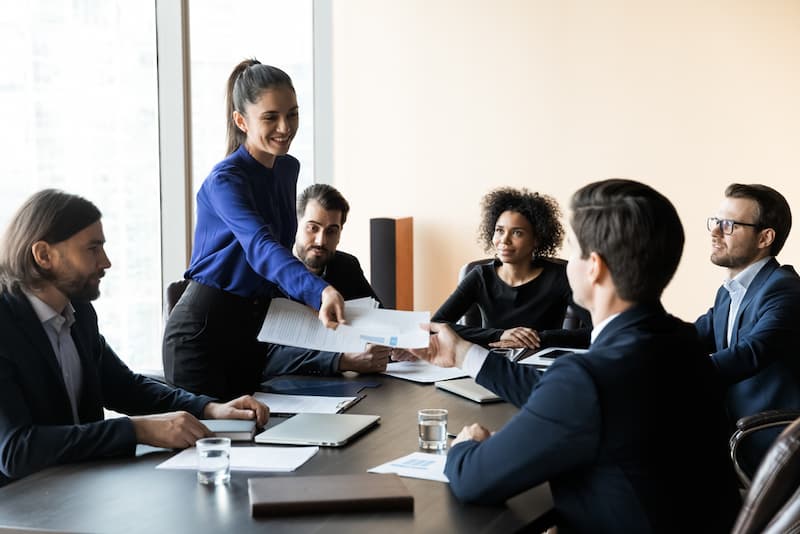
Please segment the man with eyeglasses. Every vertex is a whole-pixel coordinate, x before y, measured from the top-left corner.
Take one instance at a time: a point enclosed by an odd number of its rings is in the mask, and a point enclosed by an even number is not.
[[[742,417],[773,409],[800,409],[800,282],[800,278],[792,266],[779,264],[775,258],[785,243],[791,228],[791,211],[786,199],[774,189],[760,184],[732,184],[725,190],[725,198],[716,215],[707,219],[707,227],[711,234],[711,262],[727,269],[727,276],[717,293],[714,306],[694,323],[701,341],[709,352],[727,392],[726,402],[731,425]],[[742,445],[741,463],[748,472],[753,473],[781,428],[759,431]]]

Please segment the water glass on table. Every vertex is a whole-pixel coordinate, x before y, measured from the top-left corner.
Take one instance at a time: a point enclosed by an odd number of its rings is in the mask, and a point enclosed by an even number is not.
[[[197,440],[196,444],[197,456],[197,476],[198,480],[201,484],[217,486],[230,482],[230,459],[231,439],[222,437],[212,437]]]
[[[445,409],[423,409],[418,411],[419,448],[427,450],[444,450],[447,446],[447,423],[448,411]]]

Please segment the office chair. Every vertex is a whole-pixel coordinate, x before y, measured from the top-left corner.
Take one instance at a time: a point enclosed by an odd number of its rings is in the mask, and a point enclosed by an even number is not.
[[[800,411],[796,410],[772,410],[740,418],[737,422],[737,429],[730,438],[729,443],[730,455],[736,472],[744,489],[750,488],[750,483],[751,473],[746,473],[744,469],[740,466],[738,454],[739,446],[746,437],[759,431],[769,428],[788,425],[798,418],[800,418]]]
[[[753,478],[731,534],[743,534],[760,533],[771,534],[800,532],[800,411],[770,411],[740,419],[737,425],[737,434],[742,432],[736,443],[757,428],[766,428],[777,425],[779,420],[783,422],[792,421],[771,446]],[[732,455],[736,451],[732,448]]]
[[[168,317],[187,287],[189,282],[186,278],[181,280],[176,281],[169,284],[166,290],[165,307],[165,317]]]
[[[458,322],[459,325],[469,326],[486,327],[477,304],[471,305]],[[573,330],[581,327],[581,319],[577,314],[572,306],[568,306],[566,311],[562,328],[565,330]],[[460,283],[472,269],[480,265],[493,262],[493,258],[485,258],[471,261],[465,264],[460,268],[458,276],[458,282]],[[567,264],[566,260],[559,258],[549,258],[549,261],[562,264]]]
[[[165,292],[164,320],[165,324],[173,309],[189,284],[189,280],[183,279],[169,284]],[[168,385],[172,385],[166,379],[162,370],[148,370],[141,373],[149,378]]]

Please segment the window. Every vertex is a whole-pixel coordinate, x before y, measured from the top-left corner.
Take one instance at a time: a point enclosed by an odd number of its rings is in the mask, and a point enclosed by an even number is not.
[[[225,102],[227,78],[235,65],[243,59],[255,57],[261,62],[278,67],[287,72],[292,79],[297,94],[300,111],[300,128],[289,152],[302,163],[298,187],[299,191],[314,182],[313,137],[314,124],[313,77],[313,32],[311,0],[238,0],[234,2],[218,0],[191,3],[189,9],[191,66],[192,152],[193,188],[196,193],[213,166],[225,156]]]
[[[132,369],[161,369],[162,307],[162,265],[169,265],[167,283],[183,265],[182,250],[168,246],[161,258],[161,224],[173,227],[172,218],[162,218],[161,197],[167,206],[180,201],[160,185],[159,139],[172,132],[159,132],[156,16],[165,5],[155,1],[105,0],[33,0],[6,5],[0,24],[0,142],[4,167],[0,184],[0,228],[4,229],[15,209],[36,190],[53,187],[84,196],[101,208],[111,268],[101,284],[102,295],[96,302],[101,331],[118,354]],[[197,190],[212,166],[224,156],[225,140],[224,105],[226,79],[236,62],[251,56],[284,69],[293,79],[300,107],[301,125],[290,152],[302,162],[298,189],[314,182],[313,17],[313,0],[240,0],[236,2],[205,0],[189,2],[193,190]],[[180,120],[163,127],[183,131]],[[179,189],[190,185],[169,183]]]
[[[0,225],[3,229],[18,206],[36,190],[53,187],[84,196],[101,208],[108,252],[113,265],[101,283],[102,296],[96,302],[101,331],[118,354],[133,368],[161,368],[160,190],[159,183],[155,14],[155,2],[134,2],[123,0],[33,0],[6,4],[0,24],[0,110],[0,143],[4,168],[0,188]]]

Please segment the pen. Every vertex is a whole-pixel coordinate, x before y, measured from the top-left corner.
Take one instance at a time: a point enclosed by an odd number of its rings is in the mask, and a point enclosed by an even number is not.
[[[448,438],[456,438],[457,436],[457,434],[452,433],[448,432],[447,435]]]

